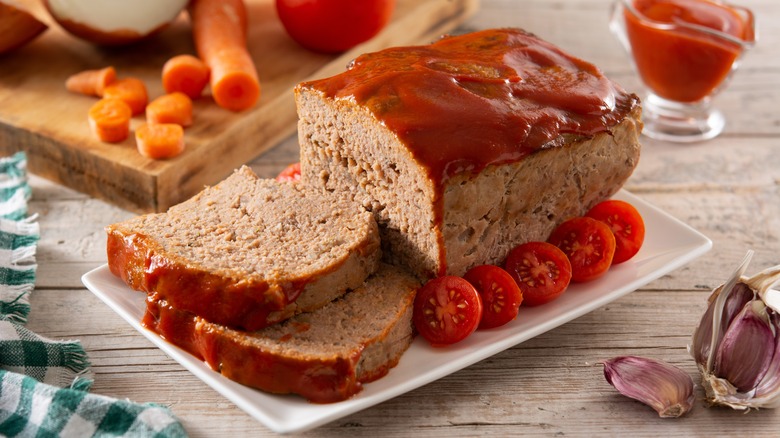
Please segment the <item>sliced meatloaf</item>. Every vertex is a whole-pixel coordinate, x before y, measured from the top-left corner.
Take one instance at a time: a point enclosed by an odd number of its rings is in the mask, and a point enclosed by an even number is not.
[[[345,72],[329,78],[305,82],[295,87],[303,183],[335,193],[346,193],[373,213],[379,224],[386,260],[409,267],[423,277],[447,274],[462,275],[468,268],[481,263],[500,263],[512,247],[528,240],[545,240],[556,225],[615,193],[633,172],[640,155],[639,134],[641,130],[639,99],[605,77],[597,68],[528,33],[517,29],[497,29],[444,38],[430,45],[393,48],[357,57]]]
[[[333,402],[346,399],[359,391],[362,384],[382,377],[396,364],[413,339],[412,308],[418,280],[410,274],[396,267],[384,265],[360,287],[316,311],[299,314],[279,324],[252,332],[235,330],[209,322],[188,312],[177,309],[164,300],[149,300],[143,324],[169,341],[206,362],[212,369],[237,382],[272,393],[295,393],[317,403]]]
[[[255,330],[286,319],[296,313],[315,310],[362,284],[367,277],[376,270],[381,256],[377,225],[372,216],[353,202],[297,184],[259,178],[247,167],[242,167],[227,179],[163,213],[144,215],[107,227],[108,264],[112,273],[122,278],[131,288],[149,293],[151,300],[163,300],[176,308],[194,313],[209,321],[236,328]]]

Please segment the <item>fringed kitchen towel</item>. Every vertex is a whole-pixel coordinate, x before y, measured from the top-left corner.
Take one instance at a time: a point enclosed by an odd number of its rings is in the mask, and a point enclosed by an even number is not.
[[[30,308],[29,297],[34,288],[36,272],[35,252],[40,234],[36,216],[27,217],[27,205],[31,192],[27,179],[25,154],[20,152],[9,158],[0,158],[0,436],[15,437],[112,437],[122,436],[143,437],[187,437],[186,433],[180,423],[167,407],[154,404],[141,404],[88,393],[92,381],[89,377],[89,360],[79,341],[53,340],[40,336],[25,327]]]

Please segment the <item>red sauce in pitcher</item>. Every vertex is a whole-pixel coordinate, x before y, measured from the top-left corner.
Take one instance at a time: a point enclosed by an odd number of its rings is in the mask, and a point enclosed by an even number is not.
[[[625,9],[626,30],[637,69],[646,85],[657,95],[666,99],[681,102],[696,102],[708,96],[728,77],[734,64],[744,49],[744,45],[753,42],[754,38],[752,15],[746,10],[737,8],[712,0],[632,0],[635,11]]]

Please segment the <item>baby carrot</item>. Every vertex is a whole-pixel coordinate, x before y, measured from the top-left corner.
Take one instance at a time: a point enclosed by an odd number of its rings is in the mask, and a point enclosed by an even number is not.
[[[147,123],[151,124],[168,123],[178,124],[184,127],[188,126],[192,124],[193,107],[192,100],[185,94],[181,92],[175,92],[158,97],[146,106],[146,115]]]
[[[104,98],[95,103],[90,109],[88,113],[89,124],[92,131],[101,141],[114,143],[123,141],[128,137],[130,122],[132,116],[132,112],[129,106],[123,100],[108,98]]]
[[[137,115],[143,113],[148,101],[148,95],[144,82],[137,78],[130,77],[117,80],[104,88],[103,93],[103,97],[108,98],[116,98],[124,101],[130,106],[133,115]]]
[[[177,124],[143,124],[135,130],[135,136],[138,150],[144,157],[155,159],[161,159],[172,158],[182,153],[185,146],[183,128]]]
[[[85,70],[74,74],[67,78],[65,85],[67,90],[75,93],[79,93],[92,96],[102,97],[105,87],[116,80],[116,70],[112,65],[101,69],[97,69]]]
[[[191,17],[194,41],[199,56],[211,69],[211,94],[218,105],[232,111],[241,111],[253,107],[260,95],[260,85],[255,66],[246,46],[247,28],[247,15],[245,6],[242,0],[194,0],[190,2],[189,11]]]
[[[209,81],[210,73],[210,69],[205,63],[195,56],[185,54],[172,57],[164,64],[162,72],[162,84],[167,93],[182,92],[192,99],[199,98]]]

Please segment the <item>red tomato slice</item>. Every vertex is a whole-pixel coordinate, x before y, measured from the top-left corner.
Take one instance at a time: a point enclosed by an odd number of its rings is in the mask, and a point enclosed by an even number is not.
[[[477,329],[485,329],[501,326],[515,319],[518,313],[519,307],[523,299],[523,294],[510,274],[500,267],[492,265],[481,265],[470,269],[463,277],[476,288],[481,298],[483,307],[482,317]]]
[[[295,163],[291,164],[279,173],[275,180],[282,182],[289,181],[296,181],[300,179],[301,175],[300,161]]]
[[[548,241],[561,249],[568,257],[572,267],[572,281],[579,282],[584,282],[596,279],[606,273],[610,266],[615,252],[615,238],[611,230],[605,223],[589,217],[578,217],[568,220],[557,227],[552,233]]]
[[[482,302],[477,290],[467,281],[461,277],[449,276],[442,276],[429,281],[418,291],[415,299],[413,311],[413,321],[418,332],[435,347],[442,346],[458,342],[466,338],[478,327],[482,314]]]
[[[572,267],[567,257],[558,247],[546,242],[529,242],[516,247],[508,254],[505,264],[505,268],[513,278],[522,292],[523,298],[523,305],[535,306],[547,303],[559,297],[567,288],[570,282],[572,274]]]
[[[643,244],[645,233],[645,228],[643,220],[640,214],[634,206],[627,202],[619,200],[609,200],[599,203],[594,207],[585,215],[606,223],[612,231],[616,240],[616,249],[612,264],[618,264],[624,262],[632,258],[639,250]]]

